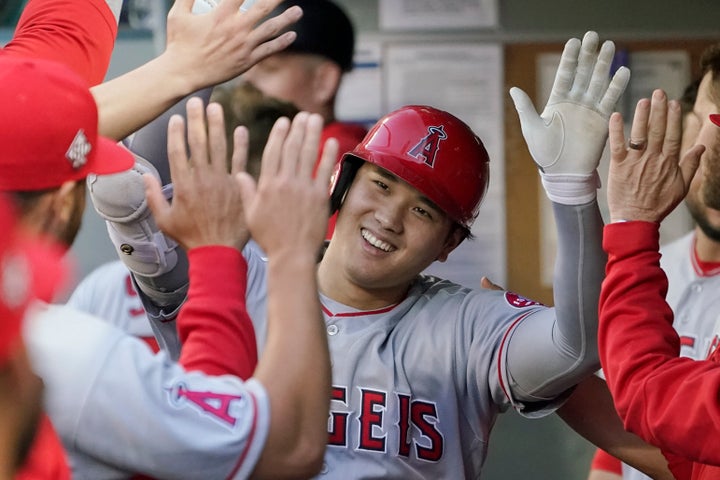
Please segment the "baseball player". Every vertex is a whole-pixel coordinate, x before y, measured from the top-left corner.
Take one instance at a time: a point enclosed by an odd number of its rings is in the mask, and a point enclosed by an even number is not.
[[[252,472],[261,475],[310,474],[318,470],[324,446],[329,383],[329,365],[314,281],[314,258],[324,235],[326,187],[336,152],[332,146],[315,179],[310,176],[318,152],[304,143],[317,144],[322,124],[320,117],[306,115],[291,125],[282,122],[269,143],[266,162],[278,172],[261,177],[257,194],[246,178],[242,187],[227,173],[222,112],[216,105],[207,111],[213,148],[209,150],[202,106],[199,101],[189,106],[190,160],[185,153],[184,123],[176,119],[170,124],[171,157],[177,194],[171,207],[158,200],[159,192],[149,186],[156,218],[190,253],[193,287],[177,326],[188,350],[183,350],[182,366],[153,355],[142,342],[94,318],[63,306],[40,305],[31,316],[26,337],[33,365],[46,384],[46,409],[70,449],[87,449],[113,466],[86,472],[76,478],[117,478],[138,471],[160,478],[245,478]],[[77,182],[90,172],[110,173],[131,166],[133,158],[125,149],[96,135],[96,106],[83,81],[58,63],[0,58],[0,94],[4,108],[14,112],[12,125],[3,129],[2,188],[22,206],[23,222],[32,230],[46,232],[71,243],[83,205],[85,182]],[[275,337],[248,383],[228,374],[251,362],[256,343],[244,307],[244,262],[237,247],[238,237],[248,236],[243,219],[271,258],[297,257],[297,262],[281,262],[270,284],[271,319],[292,318],[292,325],[277,324]],[[277,199],[295,205],[272,217],[282,221],[282,234],[292,230],[298,241],[289,246],[276,242],[278,226],[267,224],[268,208],[277,208],[266,196],[275,189],[274,181],[292,186]],[[305,289],[285,280],[291,277],[301,278]],[[235,167],[242,162],[242,148],[237,148]],[[237,136],[240,147],[246,136],[241,129]],[[45,134],[35,138],[29,125]],[[200,437],[205,444],[186,447]],[[300,226],[293,217],[296,213],[303,218]],[[303,389],[309,387],[318,393],[308,395]],[[196,449],[201,459],[212,458],[207,462],[197,462]],[[284,363],[292,355],[291,367]]]
[[[716,219],[712,189],[717,180],[715,168],[716,155],[704,155],[705,147],[699,143],[689,149],[680,162],[680,108],[676,101],[668,103],[664,92],[656,89],[650,102],[646,99],[638,103],[631,129],[629,148],[625,144],[621,117],[617,114],[610,118],[610,140],[612,155],[608,188],[608,202],[613,223],[605,228],[604,247],[609,255],[606,280],[601,294],[599,340],[602,365],[619,414],[624,419],[626,428],[661,447],[677,479],[701,479],[718,478],[720,457],[714,438],[718,431],[718,350],[714,347],[707,360],[696,361],[679,357],[681,338],[673,327],[673,314],[664,297],[668,289],[667,278],[660,267],[658,247],[658,224],[682,199],[693,182],[696,194],[704,197],[707,219]],[[698,141],[711,135],[704,118]]]
[[[608,117],[628,81],[629,71],[623,68],[607,83],[614,45],[606,41],[598,53],[598,34],[589,31],[582,41],[573,38],[566,45],[551,96],[542,116],[536,113],[528,97],[518,89],[511,90],[529,148],[542,173],[543,184],[554,205],[560,239],[555,308],[546,307],[511,292],[471,290],[437,278],[419,275],[432,261],[443,261],[468,234],[487,186],[488,158],[482,143],[463,122],[446,112],[425,106],[406,106],[382,118],[354,150],[344,156],[334,182],[332,203],[339,211],[335,233],[318,266],[320,294],[333,364],[333,382],[328,428],[329,438],[322,473],[329,478],[479,478],[495,416],[512,407],[525,416],[534,417],[550,413],[563,403],[573,386],[596,369],[595,341],[597,302],[604,261],[600,246],[601,222],[596,202],[596,167],[606,140]],[[267,309],[265,303],[267,266],[264,253],[252,242],[244,248],[248,266],[248,310],[255,325],[260,349],[265,345]],[[158,307],[152,314],[159,319],[163,312]]]
[[[675,320],[673,325],[680,337],[680,355],[697,360],[705,359],[714,347],[717,318],[715,292],[720,285],[719,265],[720,257],[720,238],[717,224],[712,218],[714,209],[707,206],[714,200],[704,193],[713,191],[707,186],[696,180],[691,185],[685,202],[696,223],[695,229],[677,240],[661,247],[661,266],[668,277],[669,288],[666,298],[674,313]],[[702,81],[691,83],[681,101],[685,113],[683,119],[683,137],[681,151],[686,151],[696,143],[700,143],[708,147],[705,154],[706,159],[718,155],[716,129],[708,117],[717,110],[712,78],[720,71],[720,49],[717,45],[707,49],[701,59]],[[595,480],[621,478],[628,480],[641,480],[649,477],[619,462],[604,452],[598,451],[593,460],[593,472],[590,477]],[[715,177],[706,176],[706,182],[711,185]]]
[[[0,457],[0,477],[4,480],[14,478],[40,478],[69,479],[66,463],[58,464],[52,461],[53,457],[64,458],[59,443],[50,444],[42,452],[37,448],[31,448],[38,432],[47,431],[47,420],[42,414],[42,383],[32,370],[21,335],[23,319],[27,308],[35,299],[49,299],[60,287],[65,276],[66,266],[62,260],[63,250],[46,242],[40,242],[22,233],[18,225],[10,202],[4,196],[0,200],[0,227],[3,233],[0,243],[0,285],[0,405],[0,447],[3,453]],[[41,460],[49,461],[42,468],[31,471],[25,468],[19,473],[18,468],[28,464],[28,455],[36,457],[33,463],[38,467]]]

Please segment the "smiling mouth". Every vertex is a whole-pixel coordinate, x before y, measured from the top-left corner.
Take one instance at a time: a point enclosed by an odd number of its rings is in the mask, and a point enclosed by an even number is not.
[[[397,249],[390,244],[386,242],[380,240],[367,230],[365,229],[361,229],[361,236],[370,244],[376,248],[381,250],[385,252],[391,252]]]

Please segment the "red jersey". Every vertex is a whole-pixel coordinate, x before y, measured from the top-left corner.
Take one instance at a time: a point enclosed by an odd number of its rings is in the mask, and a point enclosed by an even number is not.
[[[672,325],[673,313],[665,301],[668,283],[660,264],[658,224],[646,222],[625,222],[606,226],[603,243],[609,257],[600,300],[599,347],[602,366],[618,412],[627,429],[650,443],[661,447],[676,478],[681,479],[704,480],[720,476],[720,456],[720,445],[714,440],[720,432],[720,355],[716,349],[705,362],[679,357],[680,340]]]
[[[39,58],[58,61],[70,67],[93,86],[102,82],[106,74],[117,32],[117,23],[113,13],[105,0],[30,0],[25,7],[17,25],[13,38],[4,48],[0,50],[0,54]]]

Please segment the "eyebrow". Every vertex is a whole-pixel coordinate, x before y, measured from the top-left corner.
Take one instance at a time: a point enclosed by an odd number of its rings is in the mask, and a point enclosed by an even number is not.
[[[382,168],[377,166],[373,166],[374,172],[388,181],[397,184],[401,182],[406,183],[401,179],[395,175]],[[424,195],[420,193],[418,195],[418,200],[437,212],[443,214],[443,210],[434,202]],[[408,184],[412,188],[417,189]]]

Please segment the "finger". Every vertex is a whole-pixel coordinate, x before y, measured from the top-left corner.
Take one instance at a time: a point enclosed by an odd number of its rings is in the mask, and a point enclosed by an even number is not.
[[[213,170],[220,173],[226,173],[228,169],[227,141],[223,110],[221,105],[217,103],[210,103],[206,108],[208,128],[209,154],[210,155],[209,162]]]
[[[650,114],[650,100],[646,98],[638,101],[635,111],[631,128],[630,137],[630,141],[646,143],[647,141],[648,122]]]
[[[188,143],[190,151],[190,164],[196,166],[206,165],[208,162],[207,139],[207,134],[205,122],[205,113],[202,100],[197,97],[191,97],[186,104],[188,137]]]
[[[322,131],[324,122],[323,117],[317,114],[309,115],[306,125],[305,132],[297,173],[303,178],[309,178],[311,177],[317,163]]]
[[[279,168],[284,142],[290,128],[290,120],[286,117],[281,117],[276,121],[271,130],[262,155],[260,177],[261,181],[265,176],[274,177],[277,173]]]
[[[667,98],[665,94],[662,90],[657,89],[652,93],[647,139],[648,137],[647,149],[652,152],[658,152],[662,151],[667,124]]]
[[[285,32],[285,30],[292,30],[292,26],[302,17],[303,13],[301,7],[294,6],[289,8],[279,15],[265,20],[266,15],[271,12],[268,10],[263,16],[257,16],[254,20],[247,15],[252,9],[248,10],[242,20],[249,23],[247,24],[254,27],[247,36],[247,42],[254,48],[281,36],[282,31],[286,35],[291,32]],[[265,19],[262,23],[257,24],[261,19]],[[258,5],[256,3],[253,8]]]
[[[324,186],[330,194],[331,177],[337,163],[337,159],[339,152],[339,144],[336,138],[329,138],[325,143],[323,147],[323,152],[316,170],[315,176],[316,182]]]
[[[158,227],[162,228],[166,223],[166,219],[169,215],[170,205],[163,194],[161,186],[157,178],[156,178],[151,174],[147,173],[142,175],[145,188],[145,193],[148,206]]]
[[[509,93],[513,101],[515,109],[518,115],[521,125],[526,125],[532,129],[538,123],[542,122],[529,96],[522,90],[516,87],[510,89]]]
[[[249,57],[251,66],[255,64],[269,56],[284,50],[294,42],[297,37],[296,31],[285,32],[285,33],[278,37],[260,44],[253,49]]]
[[[610,76],[610,70],[615,51],[615,44],[611,41],[605,41],[602,46],[597,58],[587,92],[587,97],[592,100],[594,104],[599,103],[608,84]]]
[[[274,9],[280,4],[282,0],[258,0],[251,5],[247,10],[242,12],[242,14],[246,20],[254,24],[266,17]],[[221,12],[224,14],[236,14],[244,2],[244,0],[222,0],[221,4],[227,11]],[[229,5],[222,5],[227,3]]]
[[[494,290],[503,291],[504,289],[498,285],[489,280],[487,277],[483,276],[480,283],[482,289]]]
[[[183,178],[187,175],[189,162],[188,164],[185,130],[185,122],[182,116],[178,115],[172,115],[168,122],[167,148],[170,173],[171,179],[173,183],[181,182]]]
[[[231,168],[230,170],[233,175],[242,171],[247,171],[247,167],[249,144],[249,136],[248,129],[244,126],[239,126],[234,130],[233,137],[233,154],[231,160]]]
[[[570,90],[572,86],[577,66],[578,56],[581,44],[580,40],[576,38],[572,38],[566,42],[556,74],[548,103],[554,103],[560,99],[565,97]]]
[[[609,116],[615,108],[620,98],[625,91],[630,79],[631,73],[629,68],[623,66],[618,69],[613,77],[600,102],[599,108],[602,113]]]
[[[668,103],[667,112],[667,123],[664,141],[662,148],[662,152],[667,156],[674,157],[679,157],[682,135],[682,114],[679,102],[677,100],[673,100]]]
[[[581,45],[574,82],[571,91],[571,95],[574,94],[580,96],[584,95],[588,88],[591,76],[595,66],[596,54],[599,42],[599,38],[597,33],[593,31],[588,31],[583,38]]]
[[[279,167],[279,174],[287,176],[296,176],[298,172],[298,165],[305,135],[305,131],[308,120],[311,115],[307,112],[299,112],[293,119],[289,133],[285,141],[282,151],[282,156]]]
[[[240,194],[245,217],[247,218],[248,214],[248,208],[251,206],[256,195],[257,185],[254,179],[246,172],[238,172],[234,177],[240,187]]]
[[[685,153],[679,164],[680,169],[682,174],[685,191],[686,193],[688,191],[690,184],[699,167],[701,157],[705,150],[705,145],[695,145]]]
[[[609,123],[609,147],[613,161],[620,162],[625,159],[627,152],[624,133],[624,123],[621,113],[615,112],[610,116]]]

